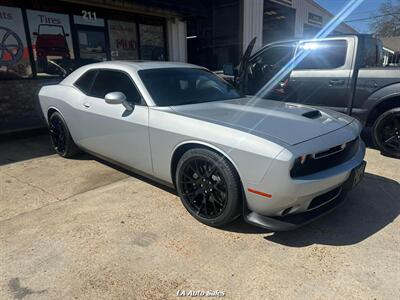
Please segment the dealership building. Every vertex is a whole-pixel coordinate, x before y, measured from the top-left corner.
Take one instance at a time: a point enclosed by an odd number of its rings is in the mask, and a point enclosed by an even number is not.
[[[257,37],[256,49],[273,41],[313,36],[334,16],[311,0],[202,0],[196,1],[174,0],[167,1],[151,0],[2,0],[0,6],[0,133],[44,126],[39,108],[37,94],[41,86],[59,82],[64,75],[85,64],[107,60],[167,60],[188,62],[204,66],[213,70],[220,69],[224,63],[237,64],[252,37]],[[339,33],[355,33],[354,29],[342,23],[334,32]]]

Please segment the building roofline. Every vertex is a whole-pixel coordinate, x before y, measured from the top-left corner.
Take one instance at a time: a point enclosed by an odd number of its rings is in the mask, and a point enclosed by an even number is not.
[[[318,4],[316,1],[312,0],[305,0],[310,4],[316,6],[316,7],[332,17],[334,17],[334,15],[329,11],[325,8]],[[357,32],[357,30],[353,28],[353,27],[344,22],[341,22],[340,25],[342,25],[348,28],[353,31]]]

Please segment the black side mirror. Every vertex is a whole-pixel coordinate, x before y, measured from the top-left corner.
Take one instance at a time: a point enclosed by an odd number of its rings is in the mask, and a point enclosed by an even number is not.
[[[237,72],[234,67],[233,64],[224,64],[223,67],[223,74],[225,75],[232,76],[236,76]]]

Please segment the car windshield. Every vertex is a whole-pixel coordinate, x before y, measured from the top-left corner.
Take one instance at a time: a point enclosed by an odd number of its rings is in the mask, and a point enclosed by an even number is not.
[[[212,73],[206,70],[193,68],[162,68],[158,69],[139,70],[138,74],[149,92],[157,106],[169,106],[218,101],[243,97],[240,93],[228,83]]]

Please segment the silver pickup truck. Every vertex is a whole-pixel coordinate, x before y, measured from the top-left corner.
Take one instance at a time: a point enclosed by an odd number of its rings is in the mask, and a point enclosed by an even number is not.
[[[236,69],[231,65],[224,65],[223,75],[248,96],[258,93],[282,68],[290,69],[286,77],[279,81],[272,91],[262,96],[279,100],[327,107],[334,110],[354,116],[361,121],[364,126],[370,129],[373,142],[382,153],[393,157],[400,158],[400,68],[395,67],[383,66],[383,51],[381,41],[370,35],[361,34],[336,36],[315,40],[296,40],[277,42],[265,46],[254,54],[250,56],[255,40],[251,42],[239,65]],[[307,51],[303,59],[297,64],[290,65],[298,53]]]

